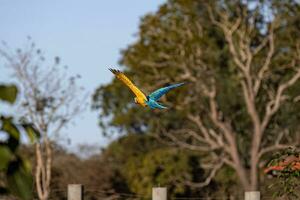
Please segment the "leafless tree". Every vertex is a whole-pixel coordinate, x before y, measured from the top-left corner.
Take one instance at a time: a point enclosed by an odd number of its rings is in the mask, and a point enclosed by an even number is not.
[[[47,67],[43,53],[40,49],[36,48],[34,43],[29,40],[29,44],[24,48],[13,51],[5,44],[0,50],[0,54],[5,60],[7,65],[12,71],[14,76],[20,84],[22,91],[22,96],[19,109],[20,113],[24,120],[33,123],[36,128],[40,131],[42,137],[35,145],[36,162],[35,169],[35,180],[36,188],[39,199],[44,200],[48,199],[50,192],[52,158],[51,137],[55,137],[60,133],[61,129],[67,125],[72,119],[85,109],[86,105],[85,100],[86,96],[83,88],[78,86],[76,81],[81,76],[68,77],[65,69],[60,66],[60,61],[57,56],[52,65]]]

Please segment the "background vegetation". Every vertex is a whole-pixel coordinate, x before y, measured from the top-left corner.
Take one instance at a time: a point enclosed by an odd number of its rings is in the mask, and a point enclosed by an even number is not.
[[[35,184],[41,191],[34,189],[32,195],[40,199],[65,199],[67,184],[80,183],[85,185],[86,199],[108,198],[150,198],[152,186],[167,186],[169,194],[172,198],[191,197],[241,199],[245,190],[260,190],[263,196],[268,197],[272,196],[276,190],[285,191],[277,195],[292,199],[299,191],[299,173],[291,172],[293,183],[285,185],[293,189],[293,193],[281,183],[270,186],[278,177],[262,172],[275,153],[285,152],[288,147],[297,150],[300,144],[299,124],[300,114],[300,3],[293,0],[284,1],[270,0],[255,1],[229,0],[198,1],[192,0],[168,0],[154,13],[145,15],[141,20],[137,40],[122,50],[121,68],[146,94],[159,87],[172,83],[185,81],[189,84],[169,94],[161,100],[171,108],[164,111],[154,111],[134,105],[133,96],[119,80],[113,79],[111,83],[99,86],[94,92],[92,109],[99,113],[99,124],[105,136],[118,135],[117,139],[111,143],[98,154],[83,158],[68,152],[56,139],[47,136],[60,132],[52,129],[43,129],[34,118],[42,119],[52,117],[51,111],[64,106],[68,107],[71,100],[63,100],[66,91],[58,91],[61,96],[53,95],[49,97],[47,87],[53,83],[51,78],[37,94],[38,98],[22,105],[26,110],[26,121],[34,124],[42,134],[43,140],[37,140],[35,147],[26,143],[21,147],[22,155],[31,161],[34,173],[40,168],[40,173],[35,175]],[[59,111],[56,118],[49,118],[64,125],[80,110],[82,92],[73,92],[70,98],[77,102],[71,117],[64,119]],[[19,64],[26,52],[22,51],[15,55],[5,54],[5,50],[1,52],[11,66]],[[28,81],[22,87],[35,93],[40,84],[32,85],[30,76],[23,79]],[[3,191],[9,191],[10,183],[5,182],[7,174],[3,173]],[[3,146],[6,150],[0,153],[5,162],[9,147]],[[63,76],[54,76],[55,81],[69,81]],[[12,193],[27,199],[28,195],[11,190]],[[35,75],[35,66],[43,66],[34,64],[30,74]],[[36,97],[29,92],[25,100]],[[34,53],[28,55],[34,58],[41,58]],[[74,86],[74,79],[70,79],[70,87]],[[2,170],[10,169],[1,163]],[[54,123],[49,119],[49,128]],[[23,66],[28,66],[28,62],[23,62]],[[45,103],[39,108],[39,103]],[[27,192],[32,188],[25,188]],[[38,181],[37,176],[43,180]]]

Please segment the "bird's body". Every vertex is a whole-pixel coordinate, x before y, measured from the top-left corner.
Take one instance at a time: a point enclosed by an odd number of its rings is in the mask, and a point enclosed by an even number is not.
[[[166,87],[161,88],[155,91],[147,96],[138,88],[131,82],[129,78],[127,78],[125,74],[124,74],[118,70],[113,69],[109,69],[115,76],[131,89],[131,90],[135,95],[136,96],[134,99],[135,103],[140,105],[144,107],[149,107],[152,109],[164,109],[168,108],[164,106],[157,102],[161,97],[172,89],[176,88],[184,84],[185,83],[180,83],[171,85]]]
[[[147,98],[141,97],[135,97],[134,99],[135,103],[140,105],[144,107],[147,107],[148,106],[147,102]]]

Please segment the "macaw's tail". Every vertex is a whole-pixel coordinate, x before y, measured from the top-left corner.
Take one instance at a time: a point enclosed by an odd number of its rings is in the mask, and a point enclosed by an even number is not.
[[[146,102],[148,106],[152,109],[166,109],[168,108],[164,106],[155,101],[150,99],[150,100]]]
[[[179,87],[187,83],[184,82],[180,82],[182,83],[179,83],[175,84],[169,86],[172,88],[174,88]]]
[[[157,103],[157,108],[160,109],[167,109],[167,107],[161,104]]]

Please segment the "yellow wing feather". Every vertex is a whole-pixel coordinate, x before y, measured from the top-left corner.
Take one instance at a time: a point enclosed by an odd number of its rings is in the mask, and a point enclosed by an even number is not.
[[[146,96],[145,95],[138,87],[134,85],[130,79],[123,73],[118,70],[113,69],[109,69],[115,76],[131,89],[131,91],[135,94],[137,98],[141,98],[145,100],[146,100]]]

